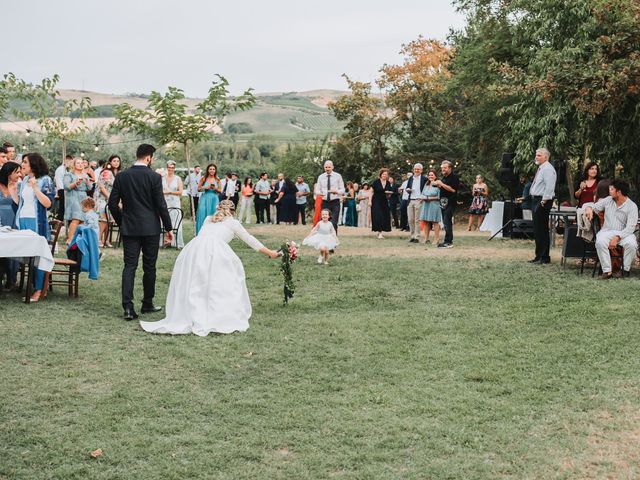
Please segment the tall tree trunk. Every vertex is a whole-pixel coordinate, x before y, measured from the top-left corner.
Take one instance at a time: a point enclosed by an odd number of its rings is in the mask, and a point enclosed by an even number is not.
[[[187,173],[189,180],[189,189],[192,188],[190,176],[191,172],[190,161],[190,151],[187,139],[183,144],[184,152],[184,156],[187,166],[188,171]],[[189,202],[191,214],[192,221],[195,223],[196,218],[195,215],[194,202],[192,197],[189,191]]]

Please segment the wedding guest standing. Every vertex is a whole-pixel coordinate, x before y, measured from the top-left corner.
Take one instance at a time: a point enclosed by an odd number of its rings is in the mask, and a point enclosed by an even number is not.
[[[51,208],[55,194],[55,187],[52,180],[48,175],[48,166],[43,157],[38,153],[27,153],[22,156],[22,170],[23,178],[18,190],[19,205],[16,215],[16,226],[21,230],[32,230],[49,241],[51,237],[47,216],[47,210]],[[35,290],[30,301],[38,301],[41,295],[44,286],[45,272],[36,268],[35,277]]]
[[[409,201],[407,208],[408,223],[410,231],[410,243],[419,243],[422,205],[422,191],[427,180],[423,175],[423,165],[417,162],[413,168],[413,173],[412,177],[408,179],[405,190],[408,194]]]
[[[321,218],[322,204],[323,199],[322,194],[318,189],[318,185],[316,182],[314,185],[314,215],[313,222],[314,226],[319,222]]]
[[[576,190],[574,195],[577,200],[578,198],[578,207],[582,207],[585,203],[594,202],[597,185],[601,178],[598,165],[594,162],[588,162],[584,169],[581,182]]]
[[[275,201],[276,205],[279,205],[280,222],[288,224],[295,224],[297,221],[298,210],[296,204],[296,194],[298,190],[289,177],[285,178],[284,184],[281,188],[278,194],[278,197]]]
[[[409,192],[406,191],[407,184],[409,179],[413,176],[413,172],[408,172],[404,181],[398,189],[401,198],[400,205],[400,229],[403,231],[410,231],[408,220],[407,210],[409,202]]]
[[[307,183],[304,182],[304,178],[298,175],[297,180],[295,185],[297,189],[296,198],[297,213],[296,220],[296,225],[298,222],[298,217],[301,224],[306,226],[306,215],[307,197],[310,193],[310,189]]]
[[[0,146],[0,167],[1,167],[9,161],[8,159],[7,150],[4,146]]]
[[[438,244],[438,248],[453,248],[453,217],[457,201],[457,192],[459,188],[459,177],[453,170],[453,163],[449,161],[443,161],[441,164],[442,179],[434,181],[434,185],[440,188],[441,194],[440,205],[441,203],[443,221],[445,230],[445,238],[443,243]]]
[[[271,218],[269,202],[271,191],[271,185],[268,179],[268,175],[265,171],[260,174],[260,179],[257,183],[254,190],[255,196],[254,203],[255,201],[256,215],[256,223],[271,223]]]
[[[323,198],[322,205],[322,209],[326,209],[330,211],[331,215],[331,221],[334,226],[336,233],[338,232],[338,225],[340,214],[341,202],[341,198],[345,191],[345,186],[341,175],[334,171],[334,163],[329,160],[324,162],[324,168],[325,172],[319,176],[317,181],[318,189],[321,193]]]
[[[358,211],[358,227],[362,227],[367,228],[371,227],[371,199],[372,193],[368,183],[363,183],[362,188],[359,192],[357,197],[359,210]]]
[[[535,162],[538,167],[530,191],[532,206],[535,246],[535,257],[528,262],[539,264],[546,264],[550,263],[550,257],[549,214],[555,194],[555,187],[557,175],[555,170],[549,161],[550,157],[550,152],[545,148],[536,149]]]
[[[171,219],[172,226],[178,226],[177,233],[173,240],[171,245],[181,250],[184,246],[181,217],[182,217],[181,209],[182,211],[181,201],[183,190],[183,186],[181,178],[175,174],[176,168],[176,162],[171,160],[167,162],[167,174],[162,179],[162,186],[165,200]],[[165,241],[161,239],[160,241],[162,245]]]
[[[198,165],[196,165],[193,170],[193,171],[189,173],[185,179],[184,186],[187,190],[193,210],[193,212],[197,212],[198,208],[198,202],[201,194],[198,190],[198,186],[200,181],[202,177],[201,167]]]
[[[246,177],[243,185],[241,191],[241,206],[239,214],[239,220],[242,224],[243,218],[245,216],[245,223],[249,225],[251,218],[251,205],[253,201],[254,195],[254,188],[250,177]]]
[[[278,223],[279,208],[279,203],[276,203],[277,197],[278,199],[280,189],[279,184],[276,180],[271,180],[271,186],[270,190],[271,192],[269,198],[269,206],[271,221],[272,224]]]
[[[275,216],[276,220],[276,224],[279,224],[281,220],[281,203],[275,201],[277,198],[280,192],[284,186],[285,182],[284,174],[280,172],[277,176],[277,181],[275,185],[275,191],[276,195],[274,199],[272,196],[272,204],[276,210],[276,214]]]
[[[154,306],[153,299],[155,295],[156,264],[159,247],[158,238],[162,230],[166,231],[167,241],[173,241],[171,220],[163,194],[162,178],[151,169],[155,147],[143,143],[136,150],[136,163],[130,168],[117,175],[108,203],[108,207],[122,234],[124,267],[122,275],[122,303],[125,321],[139,318],[134,308],[134,284],[140,253],[143,255],[143,295],[141,314],[159,312],[162,307]]]
[[[64,221],[64,212],[65,210],[64,205],[65,201],[64,192],[64,175],[72,165],[73,157],[69,155],[67,155],[61,165],[56,168],[54,175],[54,182],[56,190],[55,202],[56,204],[56,218],[60,221]]]
[[[91,189],[92,184],[91,179],[85,168],[83,159],[79,157],[73,159],[72,170],[64,174],[65,204],[65,221],[69,222],[67,234],[67,245],[73,238],[78,225],[83,221],[84,215],[80,202],[88,197],[88,193]]]
[[[384,168],[379,171],[379,178],[373,182],[372,187],[373,192],[371,202],[371,215],[372,231],[377,232],[379,239],[384,239],[383,232],[391,232],[391,223],[389,205],[388,201],[389,197],[393,192],[391,184],[388,179],[389,175],[388,169]]]
[[[400,228],[398,216],[398,209],[400,201],[399,198],[399,189],[393,177],[389,176],[389,182],[392,188],[392,192],[388,200],[390,212],[392,217],[393,223],[393,228]]]
[[[348,226],[353,227],[357,226],[356,196],[355,186],[352,181],[347,182],[345,195],[346,199],[346,209],[344,225]]]
[[[477,217],[477,230],[480,227],[488,210],[488,206],[487,199],[489,190],[481,175],[476,175],[476,181],[472,188],[472,202],[469,211],[469,216],[468,231],[471,231],[474,221],[474,217]]]
[[[209,217],[215,214],[219,200],[219,195],[222,190],[220,180],[217,174],[217,166],[214,164],[209,164],[206,169],[205,173],[198,184],[198,191],[201,192],[196,219],[196,235],[198,234],[205,220]]]
[[[433,228],[434,234],[434,244],[439,244],[440,228],[440,224],[442,221],[442,211],[440,205],[440,189],[434,185],[438,178],[435,170],[431,169],[427,176],[427,183],[423,189],[422,194],[423,198],[422,215],[422,221],[425,233],[425,243],[430,243],[430,233]]]
[[[99,230],[98,239],[100,248],[113,246],[109,243],[108,234],[108,228],[107,205],[110,194],[112,190],[115,179],[110,162],[107,162],[100,172],[97,177],[97,185],[95,191],[94,198],[96,205],[96,210],[99,220]]]

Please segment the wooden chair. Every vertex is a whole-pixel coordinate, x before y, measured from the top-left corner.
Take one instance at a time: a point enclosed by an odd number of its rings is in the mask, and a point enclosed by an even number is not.
[[[76,261],[66,258],[55,258],[54,254],[54,267],[52,271],[46,274],[45,279],[45,287],[42,294],[46,297],[47,291],[53,291],[53,286],[66,286],[68,289],[68,296],[76,298],[79,296],[79,283],[80,265]],[[60,230],[63,223],[57,220],[53,220],[49,222],[52,229],[52,255],[54,253]]]
[[[618,244],[615,248],[609,248],[611,258],[612,274],[620,274],[621,277],[625,274],[624,269],[624,248]],[[595,243],[597,234],[600,230],[604,222],[604,215],[602,213],[594,215],[592,223],[594,231],[594,237],[593,248],[595,251]],[[601,273],[600,262],[596,252],[594,265],[592,273],[592,277],[595,277],[597,271]]]
[[[112,217],[109,209],[108,204],[105,208],[105,214],[107,221],[107,235],[108,243],[114,245],[113,237],[114,231],[116,234],[116,241],[115,246],[119,249],[121,242],[121,236],[119,227]]]

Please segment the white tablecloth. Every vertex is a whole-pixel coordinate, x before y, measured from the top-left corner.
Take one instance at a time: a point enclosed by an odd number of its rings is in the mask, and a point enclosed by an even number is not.
[[[503,225],[504,202],[500,201],[493,201],[489,210],[483,221],[483,222],[479,229],[481,231],[489,231],[493,235],[501,229]],[[502,237],[502,233],[498,233],[497,237]]]
[[[30,230],[22,230],[20,231],[0,232],[0,257],[9,257],[13,258],[34,257],[34,264],[38,269],[50,272],[53,268],[54,262],[50,246],[45,238]]]

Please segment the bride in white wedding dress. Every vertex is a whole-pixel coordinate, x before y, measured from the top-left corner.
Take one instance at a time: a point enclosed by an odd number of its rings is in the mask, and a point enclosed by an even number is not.
[[[197,237],[187,244],[177,257],[172,274],[166,304],[166,318],[156,322],[140,322],[141,327],[147,332],[165,334],[186,334],[193,333],[200,336],[207,336],[210,332],[227,333],[248,330],[252,309],[246,285],[244,268],[240,260],[228,244],[236,236],[252,248],[272,258],[277,258],[280,254],[267,248],[244,229],[239,221],[234,218],[234,203],[228,200],[219,203],[216,213],[205,222]]]

